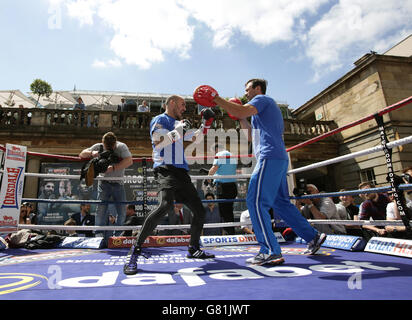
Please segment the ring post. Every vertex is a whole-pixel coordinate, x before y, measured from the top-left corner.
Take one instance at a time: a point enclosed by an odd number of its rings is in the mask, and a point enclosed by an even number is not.
[[[402,191],[399,190],[399,182],[395,178],[392,161],[392,149],[387,148],[388,140],[387,135],[386,135],[384,123],[383,119],[383,115],[376,113],[374,117],[378,125],[382,147],[385,154],[385,160],[388,170],[388,179],[392,189],[398,210],[402,220],[406,228],[410,229],[409,219],[407,215],[405,210],[406,206],[405,199],[404,199]]]

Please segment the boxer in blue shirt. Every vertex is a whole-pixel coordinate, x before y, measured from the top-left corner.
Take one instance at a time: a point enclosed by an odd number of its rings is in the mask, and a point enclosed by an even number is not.
[[[188,173],[189,169],[187,162],[184,155],[183,140],[187,140],[186,132],[193,137],[207,132],[203,125],[196,132],[188,133],[191,124],[186,120],[183,120],[183,113],[186,109],[185,101],[181,96],[173,95],[166,100],[166,112],[153,118],[150,124],[150,133],[153,151],[154,171],[155,178],[159,184],[159,206],[147,216],[137,237],[136,241],[129,252],[128,258],[123,270],[126,275],[133,275],[137,273],[137,257],[142,254],[141,248],[145,240],[152,232],[158,224],[161,219],[170,211],[174,210],[174,201],[185,204],[190,209],[193,214],[190,232],[191,237],[187,258],[205,259],[214,258],[214,255],[206,253],[200,249],[199,242],[205,219],[205,210]],[[203,120],[207,120],[203,112]],[[213,111],[209,111],[214,115]]]
[[[255,257],[248,259],[247,263],[258,265],[268,264],[277,265],[281,264],[285,261],[281,253],[281,249],[273,232],[269,211],[271,208],[302,238],[309,243],[306,252],[314,255],[326,239],[326,234],[320,234],[313,228],[290,201],[289,197],[287,181],[288,157],[282,136],[284,128],[282,114],[275,101],[266,94],[267,81],[262,79],[251,79],[245,85],[245,94],[249,102],[243,106],[223,99],[217,94],[210,95],[209,99],[232,115],[238,118],[243,129],[248,129],[249,137],[252,141],[257,162],[249,183],[247,198],[247,204],[256,237],[260,247],[260,251]],[[245,118],[251,117],[251,123]],[[203,100],[208,98],[202,95]]]

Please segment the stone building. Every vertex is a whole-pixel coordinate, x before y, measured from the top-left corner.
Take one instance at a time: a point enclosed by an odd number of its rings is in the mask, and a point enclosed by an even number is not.
[[[299,120],[313,120],[334,121],[338,128],[375,113],[386,107],[412,96],[412,35],[407,38],[383,54],[373,52],[366,54],[354,63],[355,67],[346,74],[303,105],[293,111],[293,116]],[[334,179],[337,191],[341,188],[356,189],[359,183],[365,181],[373,181],[380,185],[387,185],[386,179],[387,169],[383,151],[333,165],[324,170],[328,177],[318,178],[319,183],[323,179]],[[380,139],[376,121],[371,120],[337,134],[339,140],[338,155],[344,155],[380,145]],[[383,116],[389,142],[412,135],[412,104],[410,104]],[[412,165],[412,145],[405,145],[393,149],[393,161],[394,169],[398,173],[404,168]]]

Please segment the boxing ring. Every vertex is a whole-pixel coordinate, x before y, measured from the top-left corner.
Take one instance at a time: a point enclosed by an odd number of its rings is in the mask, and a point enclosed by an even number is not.
[[[299,238],[290,241],[277,234],[286,262],[283,266],[252,266],[245,263],[246,259],[256,255],[259,249],[253,235],[213,236],[201,236],[201,245],[209,252],[215,254],[215,258],[207,260],[187,259],[186,255],[189,236],[151,236],[145,243],[144,251],[149,257],[138,257],[139,273],[133,276],[123,275],[123,267],[133,237],[113,237],[107,248],[103,248],[97,239],[88,239],[87,245],[79,246],[79,241],[67,241],[52,249],[3,248],[0,252],[0,295],[2,300],[184,300],[192,301],[215,300],[257,301],[266,300],[410,300],[412,296],[412,240],[374,237],[367,241],[359,237],[350,236],[330,235],[320,250],[313,256],[303,254],[307,244]],[[369,154],[383,151],[388,160],[388,150],[412,142],[412,135],[389,143],[385,135],[380,146],[291,170],[289,174],[310,170]],[[17,230],[56,230],[60,231],[87,230],[138,230],[141,226],[86,226],[32,225],[18,224]],[[412,190],[412,184],[391,184],[386,187],[290,197],[293,199],[329,197],[378,192]],[[311,225],[321,224],[401,226],[410,227],[410,222],[405,220],[392,221],[310,220]],[[288,152],[310,144],[354,126],[378,117],[372,115],[290,148]],[[99,204],[100,200],[70,200],[22,198],[22,202],[86,203]],[[80,175],[56,175],[23,172],[24,177],[43,177],[69,179],[80,179]],[[412,102],[412,96],[379,112],[379,116],[402,107]],[[188,229],[191,225],[158,225],[157,230]],[[80,161],[77,157],[58,156],[27,152],[33,155],[58,158],[69,161]],[[231,223],[205,224],[205,228],[240,226],[238,222]],[[202,202],[244,202],[246,199],[217,199]],[[214,176],[191,176],[192,180],[214,179]],[[250,175],[245,175],[226,176],[226,178],[247,179]],[[123,204],[142,204],[142,201],[128,201]],[[148,176],[138,176],[139,181],[147,181]],[[229,311],[234,314],[243,310],[225,310],[226,316]],[[197,315],[206,314],[207,310],[197,310]],[[148,159],[134,159],[136,163]],[[4,178],[7,170],[0,170]],[[160,303],[157,307],[164,307],[167,303]],[[151,201],[144,200],[143,204],[148,205]],[[99,177],[95,179],[111,180],[107,178]]]

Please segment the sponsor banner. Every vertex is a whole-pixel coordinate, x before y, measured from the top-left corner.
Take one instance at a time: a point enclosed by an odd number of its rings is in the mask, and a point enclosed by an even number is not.
[[[232,244],[233,245],[242,244],[240,245],[249,244],[257,244],[256,236],[254,234],[252,235],[248,234],[250,235],[242,235],[220,236],[203,236],[200,238],[200,242],[202,246],[207,247],[213,246],[228,245]],[[280,242],[285,242],[285,241],[281,234],[275,231],[275,235],[279,243]]]
[[[400,239],[388,238],[376,237],[372,237],[368,242],[365,248],[365,251],[368,252],[378,253],[403,257],[412,258],[412,240]]]
[[[328,235],[325,241],[322,245],[322,247],[327,247],[351,251],[363,251],[366,245],[366,241],[361,237],[342,235]],[[296,243],[307,244],[305,240],[299,237],[298,236],[295,240]]]
[[[63,248],[94,249],[99,249],[102,247],[103,243],[103,237],[66,237],[58,246],[58,248]]]
[[[87,186],[84,180],[75,180],[63,178],[44,177],[39,178],[38,199],[89,200],[97,200],[97,195],[98,183],[96,179],[92,186]],[[38,224],[47,225],[62,225],[75,213],[80,211],[79,204],[65,203],[37,203]],[[125,191],[127,200],[132,201],[143,201],[142,178],[141,179],[142,171],[141,164],[135,163],[125,170],[125,177],[127,178],[124,182]],[[83,162],[66,163],[47,163],[41,163],[40,173],[59,175],[80,175]],[[147,201],[152,202],[157,201],[157,182],[154,180],[148,180],[148,194]],[[142,204],[136,204],[135,207],[138,220],[138,224],[142,224],[145,217]],[[97,204],[91,204],[90,214],[96,214],[97,208]],[[116,208],[114,204],[108,204],[108,211],[116,213]],[[149,211],[156,208],[158,204],[152,204],[147,206]],[[149,177],[153,176],[153,171],[150,167],[147,171]]]
[[[17,225],[19,221],[21,200],[23,192],[25,167],[27,148],[23,146],[14,145],[10,144],[6,144],[6,151],[0,196],[0,232],[12,232],[17,231]]]
[[[149,236],[145,241],[141,247],[159,247],[182,246],[188,246],[190,242],[190,235],[183,235],[179,236]],[[132,246],[133,242],[137,237],[110,237],[108,243],[108,248],[129,248]]]
[[[351,251],[363,251],[366,245],[366,244],[365,240],[361,237],[354,236],[340,235],[327,235],[327,237],[325,241],[322,245],[324,247],[334,248],[339,249]]]

